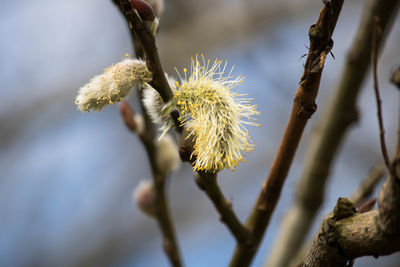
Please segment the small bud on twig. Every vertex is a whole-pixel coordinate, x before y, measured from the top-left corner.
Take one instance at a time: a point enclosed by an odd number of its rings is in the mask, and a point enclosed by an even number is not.
[[[139,135],[143,133],[144,133],[144,124],[142,116],[138,114],[136,114],[132,108],[127,102],[124,101],[120,103],[120,109],[121,117],[122,117],[127,128],[134,132],[138,133]]]
[[[177,146],[170,135],[169,134],[165,134],[157,143],[157,162],[158,166],[162,171],[167,172],[175,170],[179,167],[180,161],[180,159]]]
[[[155,13],[151,5],[147,2],[143,0],[131,0],[131,3],[143,21],[143,24],[148,32],[150,32],[155,37],[156,33],[159,23],[159,19],[155,16]]]
[[[137,125],[133,118],[135,113],[131,106],[126,102],[124,101],[122,101],[119,106],[120,110],[121,117],[122,117],[125,123],[125,124],[130,130],[135,131],[137,130]]]
[[[391,82],[396,85],[399,90],[400,88],[400,67],[395,71],[394,71],[392,75]]]
[[[357,209],[360,213],[364,213],[369,211],[372,210],[375,205],[375,204],[377,200],[376,198],[372,199],[369,199],[364,201],[359,205]]]
[[[136,9],[138,13],[143,20],[152,21],[154,21],[156,17],[153,9],[151,5],[145,1],[143,0],[131,0],[131,2],[132,6]]]
[[[154,189],[153,182],[149,180],[142,180],[134,190],[133,195],[133,200],[141,211],[150,216],[154,216],[155,214],[155,206],[156,194]]]

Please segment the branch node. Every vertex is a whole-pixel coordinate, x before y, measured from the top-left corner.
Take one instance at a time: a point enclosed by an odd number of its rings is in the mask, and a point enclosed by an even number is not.
[[[316,24],[314,24],[310,26],[309,33],[309,37],[312,38],[317,39],[321,39],[323,37],[323,33],[322,30],[320,26]]]
[[[356,208],[353,202],[346,198],[339,198],[336,205],[334,209],[334,218],[338,220],[340,220],[351,216],[356,212]]]

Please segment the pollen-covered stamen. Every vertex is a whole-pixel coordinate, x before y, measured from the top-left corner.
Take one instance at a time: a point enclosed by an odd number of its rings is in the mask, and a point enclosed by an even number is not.
[[[244,125],[258,125],[252,121],[252,116],[257,115],[256,105],[249,105],[250,99],[243,98],[242,95],[232,92],[231,89],[241,83],[244,78],[240,76],[235,78],[231,76],[233,67],[226,77],[225,72],[228,62],[217,59],[211,64],[209,59],[207,62],[202,54],[202,65],[198,59],[197,54],[196,57],[191,59],[191,76],[187,77],[188,70],[184,69],[184,78],[178,71],[178,75],[181,80],[181,84],[177,83],[176,90],[172,101],[179,111],[181,115],[179,119],[186,128],[188,132],[187,138],[191,138],[194,142],[194,154],[196,158],[194,165],[195,170],[217,171],[226,168],[233,170],[237,167],[238,163],[244,161],[244,154],[252,150],[254,146],[250,141],[249,132],[245,129]]]

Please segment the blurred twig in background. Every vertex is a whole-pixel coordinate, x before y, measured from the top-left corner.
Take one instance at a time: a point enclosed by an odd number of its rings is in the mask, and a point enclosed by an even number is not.
[[[385,170],[381,164],[377,164],[376,166],[373,166],[368,176],[364,178],[362,182],[354,193],[351,195],[350,199],[357,207],[364,200],[370,196],[378,183],[381,181],[385,174]]]

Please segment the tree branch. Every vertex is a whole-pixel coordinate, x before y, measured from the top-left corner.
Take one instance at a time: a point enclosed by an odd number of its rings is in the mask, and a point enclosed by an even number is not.
[[[364,213],[359,213],[350,208],[353,203],[346,199],[340,198],[334,212],[327,216],[324,220],[311,248],[308,252],[305,258],[302,266],[309,267],[318,266],[333,267],[348,266],[347,263],[358,257],[370,255],[376,257],[390,254],[400,250],[400,217],[400,182],[391,175],[382,188],[379,195],[378,202],[379,210],[375,210]]]
[[[154,188],[156,193],[155,208],[155,215],[163,236],[163,248],[172,266],[178,267],[182,266],[182,262],[176,237],[175,231],[170,214],[165,189],[166,173],[159,168],[157,164],[157,147],[155,142],[156,132],[153,124],[143,104],[143,98],[142,94],[143,90],[138,89],[138,94],[144,119],[144,132],[136,132],[145,148],[150,163],[154,184]],[[144,50],[135,31],[131,26],[129,12],[123,8],[129,4],[131,10],[132,10],[129,1],[113,0],[127,20],[129,25],[133,46],[137,57],[144,57]],[[128,110],[128,115],[123,116],[125,123],[130,130],[134,131],[135,125],[132,115],[133,115],[133,109],[126,103],[121,103],[121,110],[123,110],[123,105],[127,105],[124,108]],[[156,56],[157,62],[159,63],[158,55]],[[169,84],[167,89],[164,89],[170,91]],[[162,75],[164,75],[164,73],[161,68]]]
[[[153,80],[150,84],[158,91],[165,102],[168,102],[172,97],[172,92],[166,79],[164,72],[162,68],[157,49],[154,36],[150,34],[143,26],[141,21],[136,12],[131,11],[126,5],[123,9],[123,1],[118,1],[122,3],[119,6],[129,23],[133,40],[139,40],[143,44],[139,47],[143,49],[147,57],[147,64],[149,69],[153,74]],[[221,221],[226,225],[238,242],[246,243],[250,237],[250,233],[238,219],[233,210],[230,203],[224,197],[216,181],[216,174],[212,174],[201,172],[195,174],[196,180],[198,184],[202,183],[201,189],[205,191],[207,195],[213,203],[217,210],[221,216]],[[177,119],[179,115],[176,113],[171,113],[171,115],[175,121],[175,124],[182,142],[180,149],[180,154],[183,161],[188,161],[193,163],[192,154],[192,144],[188,144],[187,140],[182,138],[185,134]]]
[[[217,183],[217,173],[212,173],[200,171],[195,173],[195,180],[199,188],[204,191],[212,202],[214,206],[220,215],[220,219],[228,228],[232,234],[236,239],[238,243],[247,244],[250,240],[251,234],[249,230],[240,222],[233,210],[231,201],[226,200],[224,196]]]
[[[347,57],[347,62],[337,87],[333,92],[320,120],[319,125],[314,134],[302,173],[298,183],[296,198],[291,208],[285,217],[275,246],[270,255],[267,266],[276,267],[286,267],[299,250],[311,226],[317,212],[323,201],[324,189],[332,165],[347,132],[350,126],[357,121],[357,114],[356,101],[361,90],[361,86],[370,64],[370,57],[373,19],[376,15],[381,18],[381,26],[383,30],[383,37],[379,40],[382,46],[391,29],[392,21],[398,10],[400,0],[371,0],[365,7],[358,31]]]
[[[378,164],[372,168],[368,176],[365,177],[355,192],[351,195],[350,200],[354,205],[358,207],[358,211],[362,213],[369,211],[372,209],[376,202],[376,197],[375,199],[363,201],[369,197],[373,192],[377,184],[384,176],[386,168],[382,164]],[[291,256],[288,266],[296,267],[301,266],[305,257],[312,246],[312,242],[303,247],[303,249],[294,256]]]
[[[155,144],[154,132],[145,127],[143,132],[138,131],[138,126],[133,119],[134,110],[125,102],[121,102],[120,106],[123,119],[127,127],[133,132],[137,133],[137,134],[145,148],[150,163],[154,184],[154,188],[156,193],[155,208],[155,215],[163,236],[163,247],[170,261],[172,266],[182,266],[178,245],[172,221],[170,215],[165,189],[166,173],[164,172],[158,167],[156,158],[157,152],[157,148]]]
[[[325,1],[325,6],[322,8],[317,23],[311,26],[309,31],[310,43],[308,55],[305,64],[304,71],[294,101],[291,114],[280,146],[267,178],[264,182],[257,201],[249,218],[246,224],[251,230],[254,238],[250,245],[246,245],[238,244],[231,262],[231,266],[248,266],[253,258],[261,241],[280,196],[283,185],[286,178],[304,129],[309,119],[316,109],[315,101],[319,88],[320,80],[326,57],[331,50],[333,43],[331,38],[343,4],[343,0],[334,0],[330,1]]]
[[[153,80],[149,83],[160,95],[166,104],[172,97],[172,92],[162,67],[157,48],[155,37],[146,27],[144,23],[145,21],[140,17],[138,13],[132,6],[129,0],[113,0],[117,5],[128,22],[129,27],[132,33],[134,40],[138,39],[146,56],[146,61],[148,69],[153,73]],[[177,111],[175,111],[170,114],[174,121],[178,133],[181,133],[183,129],[178,120],[179,115]]]
[[[400,250],[400,179],[400,169],[398,164],[394,164],[399,161],[397,160],[397,150],[394,155],[394,162],[386,164],[389,170],[389,176],[380,191],[378,199],[378,210],[375,210],[363,213],[353,212],[345,212],[346,216],[337,216],[337,212],[344,209],[341,207],[349,207],[353,203],[345,199],[339,199],[334,211],[323,222],[319,232],[306,256],[302,265],[306,267],[320,266],[333,267],[348,266],[347,263],[359,257],[370,255],[376,257],[387,255]],[[374,76],[375,92],[379,104],[379,98],[378,83],[376,77],[376,52],[377,47],[373,45]],[[380,118],[380,129],[382,133],[383,126]],[[398,135],[397,143],[400,143],[400,135]],[[381,146],[385,145],[381,138]],[[378,117],[382,116],[380,111]]]

